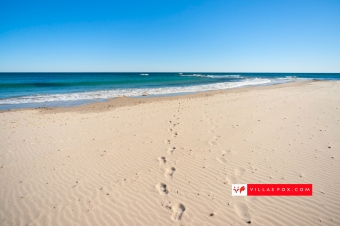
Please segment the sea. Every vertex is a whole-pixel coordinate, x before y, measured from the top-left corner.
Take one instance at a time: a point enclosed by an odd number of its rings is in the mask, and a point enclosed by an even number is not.
[[[120,97],[142,97],[177,95],[186,94],[204,91],[227,89],[250,86],[264,86],[295,81],[312,80],[340,80],[340,73],[209,73],[193,72],[157,73],[141,72],[139,73],[0,73],[0,110],[7,110],[21,108],[56,107],[82,105],[88,103],[105,101],[109,99]]]

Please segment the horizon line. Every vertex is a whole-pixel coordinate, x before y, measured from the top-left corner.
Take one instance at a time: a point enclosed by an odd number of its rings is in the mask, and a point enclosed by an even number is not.
[[[239,71],[191,71],[32,71],[22,72],[18,71],[20,72],[0,72],[1,73],[295,73],[299,74],[310,73],[324,73],[339,74],[340,72],[274,72],[276,71],[270,72],[264,72],[256,71],[252,72],[248,71],[243,72]]]

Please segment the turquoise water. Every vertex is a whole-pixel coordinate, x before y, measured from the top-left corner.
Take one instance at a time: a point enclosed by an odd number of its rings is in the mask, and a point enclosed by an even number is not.
[[[340,74],[316,73],[213,73],[0,73],[0,109],[7,109],[27,107],[62,106],[76,105],[96,101],[102,101],[112,98],[125,96],[136,97],[146,93],[149,95],[168,95],[181,93],[233,88],[247,86],[266,85],[289,82],[299,80],[310,80],[314,79],[323,80],[340,80]]]

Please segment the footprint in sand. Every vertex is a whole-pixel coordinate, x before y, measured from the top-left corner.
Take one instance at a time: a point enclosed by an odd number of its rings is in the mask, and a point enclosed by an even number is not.
[[[246,169],[245,169],[241,167],[237,167],[234,172],[235,172],[236,175],[240,175],[246,172]]]
[[[247,223],[251,222],[251,216],[248,210],[248,208],[246,204],[241,202],[238,202],[234,204],[234,207],[237,214],[240,218],[244,219]]]
[[[218,145],[217,144],[215,141],[211,140],[210,142],[209,140],[209,145],[214,146]]]
[[[171,136],[173,137],[177,137],[178,133],[176,132]]]
[[[232,151],[230,150],[222,150],[222,152],[221,152],[223,156],[231,155],[232,153]]]
[[[159,182],[156,186],[156,188],[159,192],[162,196],[163,195],[168,194],[167,185],[163,183]]]
[[[176,221],[180,221],[182,218],[182,216],[185,210],[186,209],[184,205],[180,203],[176,203],[178,204],[174,204],[171,208],[173,212],[171,218],[172,220]]]
[[[171,147],[173,148],[169,148],[167,151],[167,154],[172,155],[176,148],[177,147]]]
[[[165,140],[164,143],[166,144],[170,144],[171,141],[169,140]]]
[[[162,167],[166,166],[166,158],[162,156],[163,157],[159,157],[157,158],[159,161],[159,166]]]
[[[177,170],[173,167],[169,167],[171,168],[167,168],[165,171],[164,175],[166,179],[172,179],[173,175],[173,173]]]
[[[223,157],[216,157],[217,161],[222,164],[226,164],[227,162],[227,160]]]
[[[236,177],[229,175],[227,175],[226,178],[226,180],[229,185],[236,184],[237,184],[237,182]]]

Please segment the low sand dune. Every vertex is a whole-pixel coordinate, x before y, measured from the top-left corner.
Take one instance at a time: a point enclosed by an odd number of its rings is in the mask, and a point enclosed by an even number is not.
[[[210,92],[178,97],[149,98],[135,99],[124,98],[79,107],[67,108],[2,111],[0,115],[0,225],[340,225],[340,176],[340,82],[307,82]],[[231,197],[231,186],[235,183],[313,183],[313,197]]]

